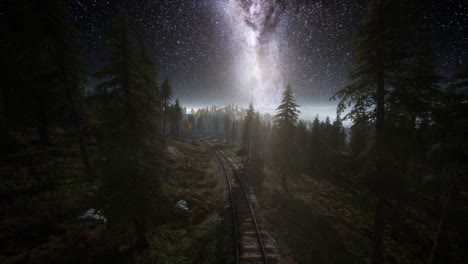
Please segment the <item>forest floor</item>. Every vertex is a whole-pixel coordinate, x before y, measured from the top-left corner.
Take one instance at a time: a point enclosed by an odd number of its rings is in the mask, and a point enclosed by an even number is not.
[[[289,184],[289,190],[286,194],[281,186],[281,181],[276,172],[268,165],[264,166],[260,176],[247,165],[245,152],[240,146],[219,144],[215,145],[224,151],[239,167],[240,172],[254,189],[260,208],[257,213],[270,234],[275,238],[282,257],[282,263],[288,264],[299,263],[370,263],[372,240],[373,196],[362,187],[348,180],[303,174],[292,177]],[[169,144],[175,149],[170,150],[180,164],[174,167],[175,172],[173,190],[182,199],[187,198],[192,207],[189,225],[159,235],[158,245],[167,237],[169,248],[162,247],[159,251],[175,257],[164,263],[189,263],[194,260],[205,263],[220,263],[221,243],[229,231],[219,222],[219,211],[223,186],[223,178],[214,174],[223,175],[220,171],[216,172],[217,161],[213,159],[212,150],[199,143],[187,143],[173,142]],[[387,222],[384,243],[384,250],[385,263],[426,263],[431,250],[433,236],[437,229],[439,217],[428,212],[426,201],[418,201],[409,195],[409,200],[398,209],[388,207],[386,216]],[[444,258],[451,263],[464,263],[463,241],[453,241],[448,242],[445,251],[452,256]],[[461,206],[465,214],[455,213],[462,216],[449,231],[453,234],[457,232],[466,233],[466,228],[460,229],[466,216],[466,208]],[[459,199],[460,204],[466,204],[468,196],[465,192]],[[190,252],[188,258],[176,255],[181,251]],[[173,232],[182,232],[179,240],[174,240]],[[187,164],[196,164],[195,168],[187,169]],[[457,239],[465,239],[458,234]]]
[[[174,141],[170,140],[167,144],[169,160],[166,162],[171,168],[172,173],[166,181],[165,189],[175,202],[182,200],[186,201],[189,208],[188,215],[184,216],[176,216],[165,224],[154,229],[152,236],[152,247],[146,254],[142,263],[219,263],[223,252],[223,243],[226,230],[222,223],[220,208],[222,208],[224,187],[222,183],[224,179],[220,175],[218,163],[211,148],[205,144],[195,141],[190,142]]]
[[[283,191],[280,179],[271,167],[265,166],[261,191],[258,197],[265,216],[270,225],[275,237],[285,254],[293,256],[297,263],[370,263],[372,236],[372,227],[373,211],[372,196],[364,190],[358,190],[343,183],[339,184],[323,177],[314,177],[304,174],[298,175],[290,180],[288,194]],[[423,210],[415,209],[405,205],[400,211],[387,210],[387,222],[384,243],[385,250],[384,255],[386,263],[427,263],[432,245],[432,237],[437,229],[438,217],[428,217]],[[454,255],[449,263],[463,263],[463,249],[454,241],[449,246]]]
[[[96,196],[100,182],[88,183],[83,176],[83,168],[76,138],[59,132],[52,134],[53,144],[46,147],[37,145],[34,138],[27,136],[18,139],[19,144],[17,152],[0,156],[0,217],[0,263],[104,263],[110,260],[120,263],[131,262],[131,257],[116,258],[106,245],[105,224],[101,221],[84,221],[78,218],[87,210],[96,206]],[[219,183],[217,162],[211,149],[201,143],[167,140],[167,158],[163,161],[164,167],[163,189],[172,204],[180,200],[186,200],[189,210],[186,215],[172,213],[164,224],[153,228],[149,236],[152,246],[140,256],[141,263],[218,263],[222,253],[223,233],[219,211],[223,187]],[[90,144],[91,158],[96,149]]]
[[[370,248],[371,238],[371,232],[369,228],[369,223],[364,219],[370,219],[363,210],[359,210],[359,200],[350,193],[326,182],[322,182],[304,175],[290,181],[288,194],[283,191],[280,180],[270,168],[266,167],[259,200],[263,207],[263,212],[273,231],[282,251],[286,254],[291,255],[294,260],[290,263],[365,263],[367,258],[371,253],[366,249]]]
[[[97,187],[84,180],[78,142],[75,138],[64,135],[60,130],[53,133],[53,144],[49,146],[41,146],[36,143],[36,139],[26,134],[17,137],[17,151],[6,155],[2,155],[0,159],[0,193],[1,197],[0,212],[0,263],[58,263],[63,262],[78,263],[85,258],[86,240],[88,245],[99,246],[94,243],[101,239],[102,224],[86,226],[77,218],[94,205],[92,201]]]
[[[18,137],[19,146],[16,152],[0,156],[0,263],[82,263],[105,262],[112,258],[105,242],[105,225],[101,222],[88,222],[78,219],[87,209],[96,207],[96,195],[100,183],[89,183],[84,178],[77,138],[57,131],[53,136],[53,146],[38,146],[30,136]],[[241,165],[245,164],[245,153],[240,147],[219,145],[234,160],[254,187],[266,228],[275,239],[283,257],[283,263],[367,263],[371,254],[372,228],[372,197],[362,188],[353,188],[330,179],[303,174],[290,179],[289,192],[284,193],[278,175],[267,164],[263,169],[261,180]],[[164,192],[169,196],[171,206],[180,200],[186,200],[189,210],[185,216],[174,214],[162,225],[153,228],[149,237],[152,243],[152,247],[141,255],[141,263],[222,263],[224,242],[229,232],[222,223],[220,209],[224,200],[225,182],[212,149],[208,145],[198,142],[168,140],[166,147],[167,153],[164,163]],[[429,215],[417,201],[410,199],[415,205],[404,204],[399,212],[388,210],[387,220],[397,219],[398,225],[387,225],[384,244],[386,263],[426,263],[432,246],[432,237],[437,229],[438,217]],[[450,256],[448,263],[464,263],[467,228],[468,212],[468,193],[461,193],[458,199],[458,208],[449,219],[451,236],[445,250]],[[91,158],[97,150],[90,144]]]

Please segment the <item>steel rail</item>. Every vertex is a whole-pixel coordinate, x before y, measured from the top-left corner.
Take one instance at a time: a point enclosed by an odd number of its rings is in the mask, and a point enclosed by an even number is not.
[[[268,260],[266,255],[262,236],[260,230],[258,226],[258,223],[256,219],[254,211],[247,193],[245,186],[242,181],[239,175],[235,169],[235,167],[232,161],[228,158],[226,156],[223,151],[218,151],[227,161],[228,163],[231,167],[235,175],[241,186],[246,199],[248,203],[251,215],[254,222],[255,228],[257,233],[258,241],[260,245],[262,256],[263,254],[263,259],[265,264],[268,264]]]
[[[221,164],[223,168],[227,181],[229,190],[230,202],[231,200],[232,216],[233,227],[234,239],[235,249],[236,259],[236,263],[239,264],[239,243],[237,235],[238,235],[237,218],[237,213],[235,204],[234,199],[234,194],[232,188],[231,181],[225,165],[224,164],[216,151],[215,153],[217,158]]]
[[[227,180],[230,193],[231,203],[233,215],[234,233],[236,257],[236,263],[239,264],[240,259],[239,254],[239,242],[237,236],[237,229],[238,231],[237,220],[238,216],[235,207],[234,197],[232,187],[231,181],[229,178],[229,174],[226,166],[218,154],[219,153],[227,162],[231,168],[234,174],[242,189],[244,195],[249,206],[251,216],[254,223],[255,228],[263,259],[264,264],[268,264],[268,260],[265,251],[263,240],[254,211],[249,198],[244,184],[236,169],[237,166],[227,157],[223,151],[217,150],[208,140],[204,140],[215,150],[215,154],[222,166]]]

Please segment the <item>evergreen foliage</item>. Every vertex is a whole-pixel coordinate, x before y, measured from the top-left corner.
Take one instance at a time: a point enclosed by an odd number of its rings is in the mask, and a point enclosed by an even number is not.
[[[72,25],[71,16],[65,5],[60,0],[49,0],[39,3],[34,0],[6,1],[6,20],[3,29],[5,34],[2,43],[4,43],[3,65],[7,79],[7,84],[2,88],[2,92],[5,112],[5,120],[7,124],[5,137],[7,141],[11,139],[9,130],[15,127],[28,127],[33,121],[37,124],[39,140],[44,145],[50,144],[49,127],[54,120],[62,119],[61,111],[68,113],[78,135],[82,159],[85,170],[85,174],[90,180],[94,179],[94,172],[91,165],[86,141],[82,125],[81,111],[83,103],[86,74],[81,52],[77,44],[77,37],[78,33]],[[26,16],[29,21],[22,21]]]
[[[252,103],[250,103],[249,108],[245,117],[243,128],[242,139],[243,145],[246,149],[248,154],[249,159],[250,158],[251,152],[252,136],[253,124],[255,116],[255,110]]]
[[[161,89],[160,94],[162,103],[163,121],[163,127],[162,125],[163,134],[166,134],[166,121],[169,109],[170,103],[172,99],[172,88],[170,84],[169,79],[166,77],[163,82],[161,86]]]
[[[238,122],[235,120],[233,120],[231,126],[231,134],[230,132],[232,142],[236,142],[238,139]]]
[[[101,169],[103,184],[100,192],[102,208],[108,220],[108,232],[114,240],[117,245],[125,245],[130,247],[145,248],[148,244],[146,237],[149,225],[159,222],[164,211],[164,195],[161,191],[161,170],[159,158],[159,147],[154,145],[152,138],[154,133],[158,128],[154,118],[158,110],[154,83],[148,82],[151,80],[149,72],[154,69],[148,58],[144,58],[136,34],[131,28],[129,19],[121,10],[115,18],[109,37],[109,43],[103,67],[95,75],[106,80],[96,87],[101,101],[101,128],[103,136],[101,140]]]
[[[296,153],[294,141],[293,140],[296,134],[296,126],[298,115],[301,112],[296,108],[299,106],[296,102],[290,85],[288,85],[282,95],[282,99],[281,104],[277,107],[276,112],[275,126],[276,134],[274,146],[274,159],[282,178],[282,186],[287,192],[288,176],[292,174],[297,170],[296,166],[295,157]]]
[[[223,120],[224,124],[224,133],[226,141],[228,144],[231,140],[231,120],[228,115],[225,115]]]
[[[362,19],[359,30],[354,39],[354,51],[353,55],[356,67],[352,72],[350,78],[354,82],[338,92],[333,98],[341,98],[337,111],[341,113],[348,107],[353,106],[348,116],[356,121],[365,118],[370,118],[375,125],[375,148],[366,148],[375,151],[375,175],[372,182],[372,189],[376,196],[372,263],[383,263],[384,204],[383,200],[395,195],[405,189],[403,176],[408,170],[409,153],[408,148],[413,139],[406,131],[414,129],[416,125],[415,121],[431,111],[430,102],[437,92],[435,84],[438,78],[434,73],[430,51],[426,48],[427,42],[421,34],[420,25],[417,20],[420,16],[412,14],[418,7],[418,1],[378,0],[372,0],[368,2],[366,15]],[[395,160],[396,155],[402,159]]]

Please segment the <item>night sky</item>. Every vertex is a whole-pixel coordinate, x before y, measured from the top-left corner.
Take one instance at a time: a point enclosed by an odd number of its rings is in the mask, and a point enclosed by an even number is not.
[[[68,0],[75,17],[76,24],[82,34],[83,41],[90,58],[90,72],[98,69],[107,34],[117,9],[121,8],[133,18],[135,29],[146,37],[154,49],[154,57],[159,69],[159,79],[169,76],[176,95],[184,105],[191,106],[231,103],[245,105],[250,101],[262,108],[271,108],[277,104],[281,90],[287,83],[291,84],[300,104],[305,105],[329,104],[328,99],[348,82],[348,71],[352,68],[349,40],[365,10],[365,1],[361,0],[171,0]],[[427,13],[424,21],[425,29],[434,39],[434,50],[439,61],[439,72],[449,74],[463,61],[468,43],[468,0],[438,0],[425,2]],[[91,86],[96,81],[90,80]]]

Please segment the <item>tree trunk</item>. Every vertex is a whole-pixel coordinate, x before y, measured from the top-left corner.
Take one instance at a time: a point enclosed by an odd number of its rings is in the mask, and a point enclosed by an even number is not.
[[[36,92],[36,97],[38,101],[36,105],[36,111],[37,121],[38,127],[39,143],[43,145],[50,145],[50,139],[48,130],[49,122],[48,124],[48,119],[46,111],[45,96],[44,94],[40,92]],[[37,88],[33,89],[37,91]]]
[[[140,259],[142,255],[141,253],[146,249],[148,248],[150,244],[149,243],[146,236],[146,223],[143,221],[139,221],[136,219],[134,220],[135,240],[135,245],[132,251],[133,259],[133,263],[138,264],[136,263],[141,263]]]
[[[0,138],[1,136],[0,142],[5,143],[5,147],[6,146],[8,145],[7,149],[2,150],[5,151],[10,150],[10,145],[13,141],[13,139],[11,135],[12,128],[11,119],[12,121],[11,115],[10,117],[11,111],[9,101],[9,91],[5,84],[0,89],[2,93],[3,105],[3,111],[4,109],[3,118],[3,122],[0,126],[1,131],[0,132]]]
[[[58,54],[57,53],[57,58],[58,58],[61,70],[62,71],[63,83],[68,102],[70,104],[73,124],[78,132],[80,148],[80,152],[87,177],[89,181],[93,181],[95,178],[95,174],[90,161],[88,148],[86,142],[83,130],[81,124],[79,115],[72,97],[72,93],[69,81],[69,78],[63,62],[63,56]]]
[[[283,172],[281,176],[283,177],[281,179],[283,188],[286,193],[288,192],[288,188],[287,175],[284,173]]]
[[[385,163],[384,159],[385,151],[384,145],[385,137],[385,57],[384,50],[385,46],[383,13],[382,0],[376,0],[377,8],[377,39],[376,53],[377,71],[377,83],[376,100],[377,104],[376,121],[376,175],[374,185],[374,189],[377,199],[375,207],[372,255],[371,264],[378,264],[383,263],[383,246],[384,224],[384,205],[382,196],[384,175],[384,167]]]
[[[142,250],[148,248],[149,244],[149,243],[146,236],[146,225],[145,221],[142,221],[134,220],[134,225],[136,238],[135,243],[135,248],[138,250]]]
[[[434,264],[439,262],[439,249],[441,242],[442,233],[446,224],[447,217],[450,205],[455,198],[457,191],[456,185],[454,185],[451,190],[447,199],[445,202],[440,220],[437,231],[435,236],[431,253],[430,258],[428,263],[430,264]]]
[[[86,142],[79,118],[78,113],[75,107],[73,107],[72,112],[74,124],[79,134],[80,147],[80,151],[82,158],[83,164],[89,181],[93,181],[95,178],[95,174],[90,161],[88,148]]]
[[[371,263],[375,264],[379,263],[383,263],[383,247],[384,225],[384,205],[383,198],[377,196],[376,200],[374,216],[373,240],[372,251],[372,261]]]
[[[165,137],[166,133],[166,120],[167,106],[167,102],[168,101],[164,100],[163,118],[163,134]]]

